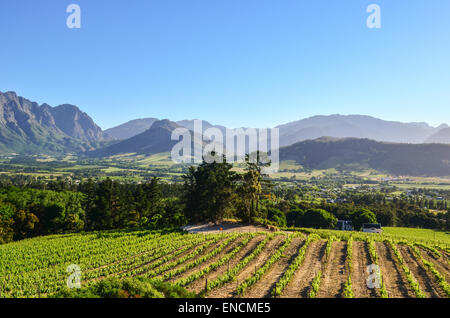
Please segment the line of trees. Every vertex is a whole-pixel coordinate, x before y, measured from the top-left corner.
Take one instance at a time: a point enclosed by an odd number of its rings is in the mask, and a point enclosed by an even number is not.
[[[147,183],[141,184],[125,184],[108,179],[98,182],[90,180],[80,184],[75,191],[64,190],[60,191],[35,189],[31,188],[20,188],[11,186],[0,189],[0,243],[4,243],[40,235],[70,233],[83,231],[104,230],[150,226],[179,226],[187,223],[179,198],[168,195],[164,196],[164,193],[177,193],[180,187],[169,185],[162,185],[156,177]]]
[[[239,174],[232,170],[234,166],[227,162],[225,156],[219,157],[213,152],[209,161],[205,161],[197,167],[191,167],[184,179],[184,194],[181,201],[185,204],[185,214],[188,219],[194,222],[209,221],[216,222],[228,217],[237,217],[241,219],[245,222],[249,222],[257,218],[267,215],[267,211],[261,209],[260,201],[264,190],[268,192],[271,184],[264,177],[263,169],[269,166],[270,162],[263,160],[263,155],[257,152],[252,156],[247,155],[245,159],[245,173]]]
[[[271,163],[265,161],[260,153],[246,157],[244,173],[238,173],[233,170],[233,165],[227,162],[225,157],[220,157],[212,153],[208,161],[203,161],[198,167],[191,167],[183,178],[183,182],[171,184],[162,183],[155,177],[143,184],[123,183],[109,179],[95,182],[91,179],[79,184],[75,184],[61,180],[52,183],[27,185],[20,187],[7,185],[0,188],[0,243],[42,235],[87,231],[142,227],[179,226],[192,222],[217,222],[228,217],[238,218],[246,222],[267,223],[283,227],[288,226],[324,228],[335,228],[338,219],[352,220],[356,230],[364,223],[380,222],[384,226],[401,226],[448,229],[450,224],[449,213],[431,213],[406,200],[391,202],[380,202],[378,198],[367,196],[355,196],[349,203],[315,203],[297,200],[287,192],[285,197],[275,197],[273,187],[262,171]]]

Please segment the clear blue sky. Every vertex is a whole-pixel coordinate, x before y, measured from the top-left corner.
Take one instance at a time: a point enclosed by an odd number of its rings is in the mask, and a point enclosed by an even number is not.
[[[154,117],[176,120],[198,118],[233,127],[243,126],[268,127],[317,114],[366,114],[389,120],[429,122],[434,125],[450,121],[450,1],[444,0],[221,0],[0,0],[0,92],[12,90],[31,100],[55,106],[66,102],[77,105],[105,129],[135,118]],[[82,8],[82,28],[78,30],[66,28],[66,7],[73,2]],[[366,7],[373,2],[381,6],[382,29],[368,29],[366,25]]]

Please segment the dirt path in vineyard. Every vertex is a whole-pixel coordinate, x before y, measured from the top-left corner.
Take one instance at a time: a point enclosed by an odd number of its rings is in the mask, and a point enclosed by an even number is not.
[[[187,290],[194,291],[197,293],[201,292],[205,286],[206,278],[210,283],[219,276],[225,273],[228,269],[228,264],[224,264],[215,270],[209,273],[204,277],[193,282],[187,286]],[[231,260],[229,264],[230,268],[234,266],[244,258],[249,255],[250,255],[253,250],[257,247],[259,243],[265,239],[266,235],[258,235],[250,240],[247,245],[242,248]]]
[[[432,278],[430,278],[425,269],[422,265],[418,263],[409,247],[401,244],[397,244],[398,248],[404,259],[408,267],[415,278],[418,282],[421,289],[428,298],[434,298],[439,297],[440,292]]]
[[[243,298],[266,298],[271,297],[271,293],[273,289],[278,281],[282,276],[292,261],[297,255],[299,250],[303,245],[306,239],[302,237],[297,237],[292,240],[291,244],[287,247],[283,254],[284,256],[280,258],[262,278],[262,279],[255,284],[244,294]]]
[[[445,259],[443,259],[444,256],[438,259],[435,258],[433,254],[429,251],[425,249],[421,248],[418,248],[422,256],[428,261],[432,263],[439,272],[440,274],[444,276],[448,284],[450,281],[450,264],[447,263]]]
[[[381,269],[384,284],[388,293],[389,298],[411,298],[416,296],[413,291],[409,286],[409,284],[403,270],[399,267],[395,261],[393,252],[389,246],[385,243],[377,242],[376,247],[379,258],[379,265]]]
[[[352,262],[353,266],[351,277],[352,281],[352,285],[355,297],[356,298],[372,298],[377,297],[376,289],[368,289],[366,281],[369,275],[367,272],[367,267],[372,264],[369,253],[367,247],[367,243],[360,241],[353,241],[353,258]]]
[[[305,257],[302,263],[293,276],[289,284],[285,288],[282,294],[281,298],[307,298],[308,293],[310,289],[312,280],[316,275],[322,268],[322,264],[325,255],[326,241],[321,240],[312,242],[308,247],[306,251]]]
[[[238,284],[242,282],[246,279],[254,274],[255,268],[258,269],[263,266],[263,265],[283,243],[286,238],[286,235],[278,235],[268,242],[266,246],[260,254],[244,268],[244,270],[237,276],[236,280],[212,291],[208,294],[208,298],[230,298],[236,296],[235,292]]]
[[[343,290],[346,279],[345,264],[346,258],[346,253],[347,243],[341,241],[339,242],[334,242],[331,249],[328,261],[322,274],[321,284],[319,290],[317,294],[317,298],[338,298],[342,297]]]

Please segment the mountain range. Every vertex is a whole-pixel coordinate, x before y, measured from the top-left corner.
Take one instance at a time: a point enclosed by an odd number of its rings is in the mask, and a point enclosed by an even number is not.
[[[36,102],[32,102],[20,96],[13,92],[8,92],[4,93],[0,92],[0,152],[13,152],[29,154],[42,153],[82,152],[94,149],[102,146],[104,142],[111,139],[87,114],[83,112],[76,106],[67,104],[53,107],[47,104],[38,105]]]
[[[301,141],[315,139],[326,136],[338,138],[357,138],[370,139],[383,142],[412,143],[416,144],[423,143],[446,143],[450,144],[450,127],[444,123],[438,127],[433,127],[425,123],[406,123],[391,121],[386,121],[369,116],[357,115],[330,115],[328,116],[316,116],[300,120],[277,126],[280,133],[280,146],[288,146]],[[124,139],[132,137],[141,133],[150,128],[153,123],[158,120],[155,118],[146,118],[131,121],[116,127],[104,131],[116,139]],[[215,125],[203,120],[203,130],[214,127],[219,129],[224,135],[226,127],[219,125]],[[176,122],[179,125],[188,129],[193,130],[193,120],[184,120]],[[126,130],[126,134],[122,133]]]
[[[392,121],[387,121],[368,116],[358,115],[350,115],[346,116],[340,115],[332,115],[330,116],[316,116],[282,125],[278,126],[280,130],[280,146],[287,146],[295,143],[301,141],[319,138],[324,136],[328,136],[338,138],[356,138],[371,139],[377,141],[403,143],[425,143],[441,130],[449,127],[445,125],[435,128],[425,123],[404,123]],[[446,143],[450,143],[449,138]]]
[[[450,126],[443,124],[437,128],[424,123],[405,123],[383,120],[368,116],[358,115],[331,115],[329,116],[316,116],[277,126],[280,136],[280,154],[282,159],[294,160],[306,166],[317,167],[327,167],[358,162],[369,167],[402,172],[401,166],[416,174],[424,173],[429,174],[446,171],[450,155],[447,151],[450,147],[450,133]],[[174,122],[167,119],[147,118],[137,119],[103,131],[89,115],[80,110],[77,106],[66,104],[54,107],[47,104],[41,105],[19,96],[13,92],[0,93],[0,153],[37,154],[54,154],[75,153],[101,157],[127,153],[136,153],[148,155],[170,151],[177,142],[170,139],[173,130],[183,127],[189,129],[193,136],[194,120],[185,120]],[[226,127],[202,121],[203,132],[210,128],[216,128],[225,135]],[[417,163],[415,168],[406,164],[411,159]],[[435,168],[416,167],[419,162]],[[400,167],[391,169],[394,164]]]
[[[113,138],[119,140],[125,140],[140,134],[151,128],[153,124],[160,120],[156,118],[142,118],[140,119],[132,120],[118,126],[105,130],[105,134],[106,133]],[[207,121],[202,120],[202,132],[203,132],[210,128],[218,128],[225,136],[226,127],[218,125],[213,125]],[[180,121],[174,122],[179,127],[183,127],[192,131],[194,131],[194,120],[182,120]]]

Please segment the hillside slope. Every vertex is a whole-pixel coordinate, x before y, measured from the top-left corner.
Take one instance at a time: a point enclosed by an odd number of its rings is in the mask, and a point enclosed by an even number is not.
[[[102,142],[108,140],[108,136],[102,132],[101,128],[97,126],[91,118],[77,107],[72,105],[62,105],[54,108],[47,104],[39,105],[24,98],[19,96],[15,92],[0,93],[0,152],[15,152],[25,154],[78,152],[89,150],[95,148]]]
[[[425,141],[428,143],[433,143],[450,144],[450,128],[447,127],[442,129],[438,132],[430,137]]]
[[[172,134],[173,131],[178,128],[185,128],[177,124],[166,119],[166,120],[157,121],[152,124],[151,128],[138,135],[103,148],[98,149],[87,154],[98,157],[112,156],[120,154],[127,154],[132,153],[150,155],[161,153],[170,152],[174,146],[180,141],[178,140],[171,140]],[[191,131],[191,137],[194,135]],[[202,138],[199,135],[198,138]]]
[[[280,160],[293,160],[306,167],[314,169],[320,169],[356,166],[375,169],[397,175],[426,176],[450,176],[450,145],[436,144],[408,144],[386,143],[378,142],[367,139],[362,139],[348,138],[344,139],[326,138],[320,138],[315,140],[310,140],[294,144],[294,145],[280,149]]]
[[[115,139],[119,140],[123,140],[131,138],[142,133],[150,128],[154,122],[159,120],[156,118],[142,118],[140,119],[132,120],[121,125],[105,130],[105,134],[106,133],[111,136]]]

